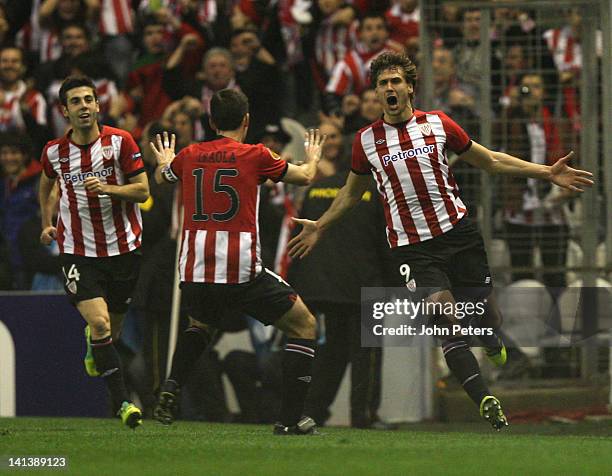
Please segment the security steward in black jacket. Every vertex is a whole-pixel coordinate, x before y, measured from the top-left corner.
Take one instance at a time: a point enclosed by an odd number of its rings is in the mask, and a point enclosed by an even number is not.
[[[382,209],[376,189],[373,185],[363,196],[361,203],[352,210],[347,218],[328,230],[318,245],[308,257],[291,262],[288,279],[309,307],[318,316],[320,328],[324,337],[324,343],[318,348],[313,367],[312,380],[305,406],[305,414],[314,418],[319,425],[323,425],[330,416],[329,407],[333,403],[348,363],[351,363],[351,426],[359,428],[381,427],[377,413],[380,404],[382,348],[361,348],[360,309],[361,287],[393,285],[385,282],[384,277],[395,275],[384,271],[389,262]],[[342,170],[334,175],[320,180],[308,188],[299,217],[316,220],[326,211],[345,182],[348,171]]]

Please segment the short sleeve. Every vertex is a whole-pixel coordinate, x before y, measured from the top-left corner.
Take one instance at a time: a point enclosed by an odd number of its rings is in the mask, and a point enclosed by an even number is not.
[[[126,132],[122,137],[120,156],[119,160],[122,170],[127,178],[135,176],[145,171],[142,155],[139,148],[130,134]]]
[[[459,155],[465,152],[470,148],[472,141],[464,130],[454,121],[443,112],[438,112],[438,116],[440,117],[446,136],[448,148]]]
[[[355,174],[362,175],[367,175],[371,174],[371,165],[367,158],[361,142],[361,134],[357,133],[353,142],[352,149],[352,162],[351,169]]]
[[[280,182],[285,175],[289,164],[279,156],[261,144],[257,145],[260,158],[260,166],[259,171],[260,183],[263,183],[266,179],[270,179],[275,182]]]
[[[57,177],[57,174],[50,162],[48,155],[48,146],[45,146],[41,155],[40,161],[44,172],[47,177],[52,179]]]

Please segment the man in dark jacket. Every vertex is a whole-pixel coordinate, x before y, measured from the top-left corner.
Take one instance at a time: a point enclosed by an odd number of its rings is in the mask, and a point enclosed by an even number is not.
[[[304,412],[311,416],[322,426],[329,417],[329,406],[333,403],[348,363],[351,362],[351,426],[362,428],[378,425],[377,411],[380,403],[382,348],[361,348],[360,303],[362,287],[384,286],[384,270],[388,251],[380,207],[374,186],[363,195],[361,203],[351,212],[350,218],[331,229],[307,258],[293,261],[289,273],[289,279],[309,306],[315,310],[324,329],[325,341],[319,348],[313,367],[313,377]],[[341,171],[336,174],[318,181],[307,191],[300,216],[315,220],[327,210],[345,181],[347,171]]]

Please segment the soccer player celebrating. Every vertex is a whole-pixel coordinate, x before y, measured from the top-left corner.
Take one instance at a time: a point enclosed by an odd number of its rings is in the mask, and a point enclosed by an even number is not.
[[[186,311],[189,317],[189,326],[179,337],[169,377],[162,387],[154,416],[160,423],[171,424],[175,417],[180,386],[184,384],[191,368],[210,342],[214,329],[223,328],[223,314],[229,311],[240,311],[283,331],[288,339],[285,349],[282,367],[282,390],[280,420],[274,427],[274,434],[312,434],[315,429],[314,420],[301,414],[311,377],[311,366],[315,351],[315,319],[301,299],[285,281],[262,266],[258,225],[259,186],[268,179],[307,186],[315,177],[324,139],[317,129],[309,131],[305,140],[306,162],[298,166],[287,163],[262,145],[243,145],[249,125],[248,101],[244,94],[236,90],[224,89],[214,94],[211,100],[211,126],[220,137],[213,141],[195,144],[185,148],[175,157],[174,151],[175,139],[157,136],[157,145],[150,143],[159,163],[155,175],[157,183],[181,181],[184,207],[184,219],[179,267],[182,292]]]
[[[39,193],[42,221],[41,243],[48,245],[56,238],[59,246],[66,292],[87,323],[86,332],[88,351],[84,362],[88,375],[103,377],[109,390],[114,408],[126,426],[134,428],[142,423],[141,411],[131,402],[125,385],[119,356],[113,344],[113,339],[117,339],[138,273],[140,256],[142,221],[138,204],[144,202],[149,198],[149,185],[139,149],[130,134],[122,130],[100,125],[97,120],[99,105],[95,86],[90,78],[71,76],[63,81],[59,93],[64,115],[68,120],[72,128],[62,137],[46,144],[41,157],[44,172],[41,177]],[[52,190],[56,181],[59,185],[60,200],[57,227],[51,223],[51,212],[54,207]]]
[[[435,288],[427,299],[441,303],[445,309],[459,300],[482,300],[490,294],[491,280],[483,241],[475,225],[469,220],[446,156],[446,149],[454,151],[463,160],[492,174],[502,174],[547,180],[569,190],[581,192],[583,186],[592,186],[591,173],[567,166],[573,152],[561,158],[552,166],[531,163],[500,152],[492,151],[470,139],[461,127],[441,111],[424,112],[412,108],[417,67],[403,54],[384,53],[371,64],[372,83],[383,108],[383,118],[358,131],[353,143],[352,169],[344,186],[326,213],[316,221],[295,219],[304,229],[288,244],[291,257],[302,257],[307,255],[328,227],[359,202],[368,185],[369,175],[374,175],[382,198],[387,225],[387,237],[398,267],[408,287]],[[498,430],[508,424],[499,400],[491,395],[480,373],[479,365],[471,352],[466,338],[454,335],[443,340],[442,346],[445,359],[450,369],[473,401],[479,406],[481,415]],[[488,355],[498,366],[506,361],[505,346],[494,334],[488,342],[483,339]],[[501,316],[492,296],[488,296],[483,324],[495,330],[501,325]],[[447,326],[459,323],[454,315],[438,316]]]

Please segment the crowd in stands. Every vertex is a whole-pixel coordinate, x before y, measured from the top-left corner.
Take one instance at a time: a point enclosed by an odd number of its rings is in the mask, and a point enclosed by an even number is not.
[[[159,131],[170,130],[177,134],[177,149],[216,137],[208,122],[210,99],[219,89],[234,88],[243,91],[250,100],[251,121],[247,142],[260,142],[292,160],[299,161],[302,128],[317,126],[328,136],[317,179],[310,190],[295,190],[278,185],[262,186],[260,216],[264,264],[283,276],[293,275],[292,285],[316,308],[333,318],[336,312],[356,313],[355,289],[337,290],[338,302],[314,289],[326,285],[327,280],[308,281],[310,270],[306,261],[294,273],[283,249],[291,232],[288,216],[304,213],[318,214],[316,198],[327,198],[341,184],[350,166],[350,143],[356,130],[380,117],[381,110],[367,76],[371,61],[383,51],[405,51],[416,64],[431,60],[434,101],[432,108],[446,112],[478,141],[482,96],[482,52],[480,24],[485,11],[459,8],[451,2],[438,1],[431,11],[432,58],[423,58],[418,35],[422,13],[416,0],[33,0],[0,0],[0,290],[63,289],[56,248],[39,246],[40,225],[36,189],[41,168],[38,158],[46,142],[67,132],[58,95],[60,83],[69,74],[84,74],[94,79],[100,103],[100,123],[128,130],[140,144],[147,168],[155,165],[147,143]],[[581,128],[579,90],[582,54],[580,46],[581,24],[579,9],[570,9],[553,23],[537,24],[535,12],[499,7],[493,11],[491,34],[491,88],[497,147],[534,162],[550,163],[576,146]],[[142,335],[144,360],[158,362],[143,393],[150,392],[164,367],[165,357],[151,347],[152,334],[168,326],[179,206],[174,189],[153,186],[151,199],[143,205],[145,264],[132,308]],[[533,250],[539,245],[542,264],[557,267],[565,265],[568,234],[563,208],[573,197],[527,180],[515,180],[500,187],[502,193],[495,198],[504,233],[525,238],[508,242],[513,266],[531,267]],[[261,350],[253,360],[236,354],[225,369],[244,391],[264,395],[275,381],[273,339],[253,338]],[[480,178],[461,163],[455,165],[461,193],[473,216],[477,216]],[[356,397],[355,425],[364,425],[365,414],[376,410]],[[357,218],[376,242],[380,221]],[[563,272],[547,273],[546,284],[565,286]],[[362,279],[383,284],[382,267]],[[343,350],[343,362],[359,352],[351,342]],[[220,364],[212,356],[204,366],[212,376]],[[246,421],[258,414],[244,396]],[[237,328],[257,326],[237,316]],[[257,373],[265,384],[256,388],[251,377]],[[348,256],[343,274],[354,276]],[[324,415],[327,409],[318,406],[312,412]],[[223,419],[223,406],[212,419]],[[416,108],[422,100],[417,90]],[[337,332],[352,334],[347,327]],[[243,371],[251,365],[257,372]]]

